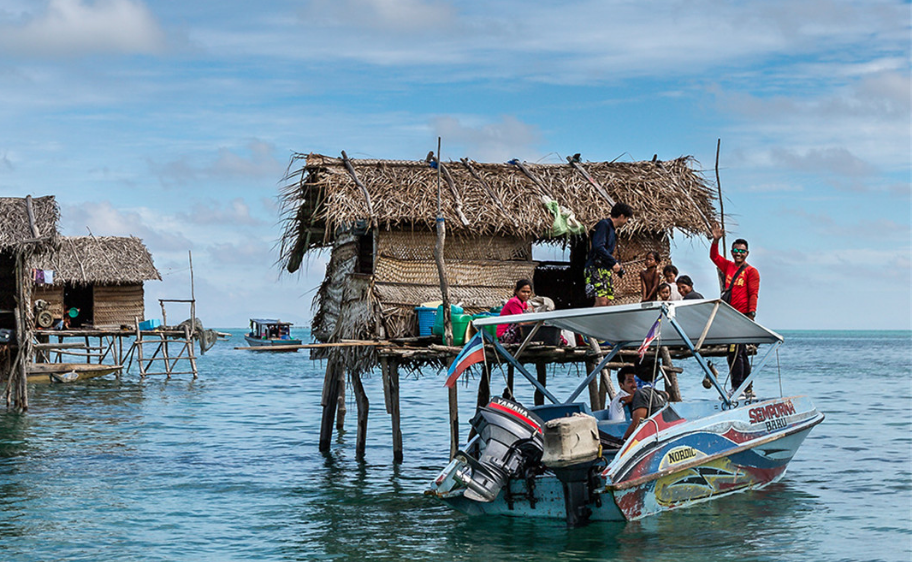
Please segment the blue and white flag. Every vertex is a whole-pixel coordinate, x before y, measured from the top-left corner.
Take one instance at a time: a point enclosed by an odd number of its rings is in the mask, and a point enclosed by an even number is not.
[[[647,334],[643,342],[638,350],[639,358],[642,359],[653,341],[659,337],[662,317],[662,315],[660,315]]]
[[[451,365],[448,371],[448,377],[444,385],[449,388],[454,386],[455,382],[464,371],[473,364],[483,361],[485,357],[484,346],[484,341],[480,330],[465,344],[462,350]]]

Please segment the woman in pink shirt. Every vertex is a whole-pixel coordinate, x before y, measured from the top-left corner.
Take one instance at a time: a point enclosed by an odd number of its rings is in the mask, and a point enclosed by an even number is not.
[[[533,291],[531,282],[526,279],[520,279],[516,284],[513,298],[509,299],[502,309],[500,315],[504,316],[524,313],[530,311],[529,299],[531,298]],[[502,343],[518,343],[520,340],[520,324],[513,323],[498,325],[496,335]]]

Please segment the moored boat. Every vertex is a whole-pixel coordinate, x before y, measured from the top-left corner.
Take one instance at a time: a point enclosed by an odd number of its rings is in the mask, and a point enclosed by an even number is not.
[[[499,397],[480,409],[471,422],[476,434],[432,483],[427,493],[465,513],[564,518],[572,527],[593,520],[633,520],[742,491],[761,488],[780,479],[806,436],[824,417],[807,396],[792,396],[757,399],[743,394],[775,350],[784,342],[782,337],[752,321],[721,300],[656,303],[524,314],[523,321],[551,325],[613,343],[604,359],[564,402],[554,397],[499,344],[483,334],[496,350],[553,403],[529,408]],[[660,321],[672,327],[648,345],[686,346],[693,354],[718,398],[672,402],[647,418],[624,439],[631,420],[610,421],[606,410],[594,411],[575,399],[622,347],[636,346]],[[746,382],[729,394],[720,386],[700,352],[701,346],[728,343],[770,345]],[[516,318],[505,317],[474,321],[476,327]]]
[[[251,347],[275,346],[277,347],[301,345],[302,341],[291,337],[291,328],[293,324],[289,322],[283,322],[277,319],[250,319],[250,332],[245,335],[245,339]]]
[[[27,383],[66,383],[91,379],[121,372],[124,366],[119,365],[89,364],[81,363],[32,363],[27,366]]]

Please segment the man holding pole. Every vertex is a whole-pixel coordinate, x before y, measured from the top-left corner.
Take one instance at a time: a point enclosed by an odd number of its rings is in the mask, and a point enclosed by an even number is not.
[[[747,263],[748,252],[748,242],[743,239],[736,239],[731,246],[732,261],[726,259],[719,254],[718,243],[723,236],[723,230],[717,227],[712,230],[712,241],[710,249],[710,258],[724,276],[724,281],[722,298],[737,310],[754,320],[756,313],[760,279],[758,270]],[[751,368],[745,344],[730,345],[727,359],[729,364],[733,390],[737,389],[750,374]],[[751,386],[745,392],[751,394]]]

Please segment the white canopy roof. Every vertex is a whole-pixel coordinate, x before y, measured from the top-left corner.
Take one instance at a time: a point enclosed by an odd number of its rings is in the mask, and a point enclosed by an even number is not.
[[[782,336],[756,323],[719,299],[664,302],[650,302],[637,304],[575,309],[476,319],[472,324],[477,327],[507,323],[544,321],[545,324],[613,343],[629,344],[642,342],[660,314],[664,304],[668,307],[669,316],[673,317],[694,345],[699,341],[710,320],[712,320],[702,345],[741,343],[769,344],[784,340]],[[665,317],[661,324],[660,345],[684,345],[684,341]]]

